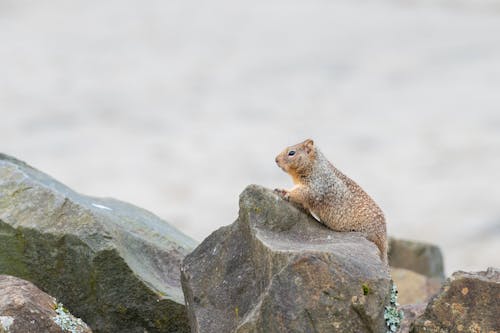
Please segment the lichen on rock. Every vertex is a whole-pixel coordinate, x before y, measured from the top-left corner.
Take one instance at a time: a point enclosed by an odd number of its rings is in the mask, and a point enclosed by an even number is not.
[[[62,303],[56,303],[54,311],[58,314],[54,317],[52,319],[63,331],[67,331],[71,333],[83,333],[86,326],[83,321],[79,318],[74,317],[63,305]]]
[[[42,332],[59,333],[93,333],[86,323],[70,314],[62,305],[58,305],[55,298],[45,293],[30,282],[12,276],[4,275],[0,275],[0,333],[38,333]]]
[[[391,288],[390,299],[390,304],[385,307],[384,316],[385,322],[386,320],[387,333],[392,333],[397,332],[400,326],[403,319],[403,311],[398,309],[398,305],[397,301],[398,293],[397,286],[393,283]]]
[[[500,269],[490,267],[486,271],[474,272],[466,272],[460,271],[453,273],[451,277],[446,281],[438,294],[432,298],[427,306],[423,315],[416,319],[414,323],[412,332],[416,333],[467,332],[500,332]]]
[[[0,316],[0,333],[7,333],[10,331],[10,327],[13,323],[14,321],[14,317],[12,316]]]

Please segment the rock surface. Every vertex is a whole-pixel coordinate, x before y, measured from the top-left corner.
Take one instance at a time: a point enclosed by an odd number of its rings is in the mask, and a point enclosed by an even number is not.
[[[59,333],[68,332],[67,328],[71,327],[74,333],[92,333],[90,329],[84,322],[68,313],[64,313],[64,324],[61,328],[61,320],[62,316],[56,312],[57,303],[55,299],[49,295],[43,292],[30,282],[15,277],[4,275],[0,275],[0,332],[11,333]]]
[[[424,313],[427,303],[418,303],[416,304],[409,304],[401,306],[399,309],[403,311],[403,319],[400,327],[397,333],[409,333],[411,330],[411,326],[415,319]]]
[[[423,315],[416,320],[412,332],[418,333],[423,332],[439,333],[444,332],[466,332],[481,333],[500,332],[500,270],[494,268],[490,268],[486,271],[476,272],[471,273],[467,272],[455,272],[446,282],[438,295],[433,298],[428,305]]]
[[[241,195],[239,217],[232,225],[221,228],[213,233],[185,258],[181,268],[182,286],[184,291],[192,332],[261,332],[265,333],[280,332],[385,332],[384,306],[389,303],[391,283],[388,268],[380,261],[376,246],[357,233],[339,233],[331,231],[300,210],[282,200],[271,191],[251,184]]]
[[[439,247],[435,245],[426,243],[407,240],[396,239],[391,237],[389,240],[389,252],[388,250],[389,263],[391,267],[408,269],[428,277],[444,280],[444,266],[442,253]]]
[[[400,268],[391,268],[391,276],[398,289],[398,303],[402,305],[421,303],[425,303],[438,292],[442,284],[440,279],[436,278],[430,278],[409,270]]]
[[[18,160],[0,154],[0,274],[14,275],[30,281],[57,298],[77,316],[84,319],[95,332],[189,332],[182,291],[180,286],[179,265],[184,256],[194,248],[195,242],[149,212],[126,203],[111,199],[99,199],[78,194],[50,177]]]

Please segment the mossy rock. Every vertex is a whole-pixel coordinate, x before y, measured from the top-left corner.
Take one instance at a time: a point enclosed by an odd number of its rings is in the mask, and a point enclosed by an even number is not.
[[[179,274],[180,261],[197,245],[194,241],[151,213],[129,204],[112,199],[95,198],[82,195],[77,193],[45,174],[11,157],[0,154],[0,274],[8,274],[31,281],[43,290],[59,299],[73,314],[84,319],[95,332],[189,332]]]

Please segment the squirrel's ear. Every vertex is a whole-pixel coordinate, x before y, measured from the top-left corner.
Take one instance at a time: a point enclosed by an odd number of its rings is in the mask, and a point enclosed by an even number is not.
[[[304,146],[306,150],[307,153],[310,153],[314,148],[314,141],[311,139],[309,139],[304,142]]]

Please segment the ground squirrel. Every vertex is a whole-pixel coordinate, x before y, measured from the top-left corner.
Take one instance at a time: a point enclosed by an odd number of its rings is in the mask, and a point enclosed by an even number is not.
[[[291,190],[276,189],[275,191],[283,198],[304,207],[308,211],[317,219],[331,229],[337,231],[354,231],[364,233],[367,239],[375,243],[379,249],[382,261],[387,263],[387,244],[386,225],[383,212],[368,194],[362,188],[332,165],[314,144],[313,140],[308,139],[303,142],[287,148],[276,157],[276,164],[291,176],[295,185]]]

